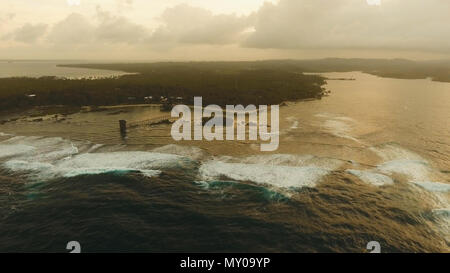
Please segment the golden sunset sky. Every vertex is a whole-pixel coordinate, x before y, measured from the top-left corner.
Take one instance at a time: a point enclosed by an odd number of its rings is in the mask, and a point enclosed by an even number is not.
[[[450,1],[445,0],[265,0],[30,0],[0,0],[0,59],[70,59],[143,61],[162,60],[243,60],[285,58],[295,59],[333,57],[394,58],[427,59],[450,58]]]

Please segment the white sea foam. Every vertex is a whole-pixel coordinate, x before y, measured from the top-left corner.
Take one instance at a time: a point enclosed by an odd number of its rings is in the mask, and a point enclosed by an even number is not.
[[[161,173],[161,171],[159,170],[140,170],[140,171],[144,176],[149,177],[155,177],[160,175]]]
[[[190,160],[178,155],[149,152],[121,152],[99,153],[85,153],[79,154],[79,150],[72,142],[59,138],[25,137],[14,137],[0,143],[0,158],[12,158],[8,161],[3,163],[3,167],[13,171],[29,173],[29,175],[41,179],[49,179],[62,176],[69,177],[86,174],[95,174],[113,172],[139,172],[146,176],[151,177],[160,174],[160,169],[182,166]],[[87,145],[92,150],[99,148],[100,146]]]
[[[60,164],[56,165],[61,168],[68,168],[72,169],[83,168],[107,168],[148,170],[155,169],[175,167],[179,165],[186,158],[176,155],[147,152],[130,152],[93,153],[89,153],[81,154],[69,160],[62,161]]]
[[[117,168],[78,168],[80,169],[75,169],[64,172],[63,176],[66,177],[74,177],[82,175],[92,175],[108,173],[126,173],[133,172],[140,173],[145,176],[148,177],[153,177],[157,176],[162,172],[158,170],[147,170],[129,169],[123,168],[125,169]]]
[[[439,226],[444,238],[448,245],[449,243],[450,245],[450,207],[445,207],[447,208],[441,208],[435,209],[433,210],[433,214],[439,218],[438,222],[437,223]]]
[[[36,155],[35,159],[37,160],[52,161],[59,159],[68,158],[79,153],[79,151],[77,147],[73,144],[72,143],[70,147],[61,147],[60,149],[46,153],[41,153],[37,155]]]
[[[344,164],[344,162],[340,160],[331,158],[319,157],[311,155],[280,154],[274,154],[272,155],[258,155],[241,158],[235,158],[229,157],[225,159],[219,159],[222,161],[234,163],[256,164],[271,165],[286,166],[301,167],[310,166],[317,167],[330,170],[334,170],[338,168]]]
[[[347,117],[341,116],[337,116],[327,113],[323,113],[321,114],[316,114],[316,117],[328,119],[323,123],[323,127],[325,128],[327,132],[337,137],[349,139],[356,142],[361,142],[350,134],[353,129],[356,122],[354,119]]]
[[[158,153],[172,154],[189,157],[190,158],[196,160],[197,160],[201,159],[209,155],[206,152],[200,148],[193,146],[185,146],[173,144],[169,144],[164,146],[153,149],[152,151]]]
[[[331,118],[335,116],[329,113],[323,112],[325,113],[321,113],[315,114],[315,117],[322,118]]]
[[[40,172],[38,173],[47,172],[52,170],[56,167],[55,166],[49,163],[36,162],[32,162],[21,160],[11,160],[4,163],[3,166],[13,171],[35,172]]]
[[[447,193],[450,192],[450,184],[437,182],[430,182],[426,181],[428,182],[415,182],[413,183],[425,189],[426,190],[433,192]]]
[[[233,180],[240,181],[251,181],[257,183],[278,186],[276,187],[289,188],[314,187],[323,177],[329,173],[328,170],[316,167],[300,167],[280,166],[256,164],[228,163],[217,161],[209,161],[200,167],[199,172],[203,180],[209,181],[217,179],[221,177],[226,177]]]
[[[355,123],[355,120],[349,117],[342,116],[338,116],[338,117],[333,118],[336,120],[338,120],[345,121]]]
[[[16,136],[2,142],[2,143],[9,144],[20,144],[29,145],[35,147],[50,147],[63,143],[67,142],[69,141],[62,139],[64,138],[56,137],[48,137],[28,136],[29,137],[21,136]]]
[[[12,144],[18,141],[22,140],[26,138],[25,136],[13,136],[13,137],[6,140],[1,141],[0,143],[4,143],[2,144],[8,143],[12,143]]]
[[[430,182],[435,179],[439,179],[439,175],[432,169],[426,161],[418,160],[403,159],[401,160],[395,160],[383,163],[376,168],[380,171],[389,174],[400,174],[406,176],[409,180],[409,181],[421,188],[432,193],[433,198],[429,200],[437,209],[433,209],[433,213],[441,220],[436,224],[440,225],[440,228],[444,235],[447,241],[450,241],[450,237],[448,237],[449,231],[449,214],[450,212],[448,208],[448,194],[450,191],[450,184],[438,182]],[[414,154],[401,152],[402,155],[410,158],[416,158]]]
[[[422,157],[417,154],[402,147],[396,144],[384,144],[374,147],[370,147],[369,149],[375,153],[381,158],[385,161],[402,160],[408,160],[425,161]]]
[[[14,137],[0,143],[1,151],[11,158],[12,155],[15,159],[26,160],[30,162],[52,162],[59,159],[67,158],[79,153],[78,148],[71,142],[58,137],[54,138],[28,137]],[[0,158],[1,156],[2,152],[0,152]],[[12,151],[14,152],[7,152]]]
[[[334,134],[338,136],[347,136],[347,135],[351,130],[351,129],[350,125],[343,121],[337,120],[327,120],[326,122],[325,120],[324,127],[326,128]]]
[[[440,209],[435,209],[434,208],[433,213],[436,215],[442,218],[450,219],[450,208],[442,208]],[[449,228],[448,225],[447,228]]]
[[[130,168],[113,167],[93,168],[89,167],[83,168],[73,168],[58,166],[48,163],[34,162],[30,162],[18,160],[12,160],[4,163],[3,166],[8,169],[15,172],[27,172],[33,177],[40,179],[50,179],[58,177],[73,177],[83,175],[92,175],[106,173],[126,173],[133,172],[140,173],[148,177],[153,177],[158,175],[162,172],[158,170],[146,170]]]
[[[93,175],[107,173],[123,173],[134,172],[138,172],[138,170],[132,169],[112,168],[77,168],[72,170],[68,169],[66,169],[68,170],[61,175],[64,177],[74,177],[82,175]]]
[[[242,158],[238,158],[228,157],[226,160],[229,162],[241,163],[252,164],[277,165],[294,166],[304,166],[308,161],[313,159],[315,157],[311,155],[304,155],[282,154],[274,154],[272,155],[258,155],[250,156]]]
[[[26,154],[32,153],[35,149],[34,147],[27,145],[20,144],[16,144],[10,145],[0,144],[0,158],[10,157],[23,155]]]
[[[90,153],[95,151],[104,146],[103,144],[96,144],[92,145],[88,150],[87,153]]]
[[[227,156],[218,157],[213,161],[206,162],[200,167],[199,172],[203,179],[211,181],[221,177],[226,177],[238,181],[250,181],[258,183],[267,184],[285,188],[298,187],[314,187],[321,178],[344,164],[341,160],[329,158],[323,158],[310,155],[278,154],[270,155],[257,155],[240,158]]]
[[[432,172],[431,168],[429,167],[427,162],[423,161],[415,160],[392,160],[394,161],[389,161],[381,164],[376,167],[381,172],[389,175],[396,174],[400,174],[405,176],[411,181],[426,181],[430,179]]]
[[[393,179],[388,176],[378,173],[369,171],[365,171],[349,169],[347,172],[357,177],[364,182],[370,184],[377,186],[381,186],[393,184],[394,183]]]

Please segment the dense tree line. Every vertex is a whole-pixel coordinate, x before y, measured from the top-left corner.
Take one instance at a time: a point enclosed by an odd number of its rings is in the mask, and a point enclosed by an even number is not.
[[[349,59],[331,58],[325,59],[299,60],[275,60],[240,62],[196,62],[174,63],[168,62],[132,64],[85,64],[80,67],[99,68],[134,72],[147,73],[153,70],[175,69],[173,68],[182,69],[188,68],[196,70],[209,70],[227,72],[232,72],[241,69],[263,70],[267,69],[271,69],[292,72],[339,72],[362,71],[367,73],[384,77],[410,79],[418,79],[431,78],[436,81],[450,82],[450,60],[416,61],[401,59],[365,59],[355,58]],[[73,65],[78,67],[81,65]]]
[[[140,73],[135,75],[128,75],[116,78],[71,80],[52,77],[32,78],[10,78],[0,79],[0,107],[4,109],[43,105],[68,105],[73,106],[96,105],[114,105],[128,103],[144,103],[159,102],[161,97],[173,98],[182,97],[182,103],[191,104],[194,96],[202,96],[205,104],[217,104],[223,106],[227,104],[278,104],[283,101],[313,98],[320,98],[323,92],[322,86],[325,82],[323,78],[311,75],[304,75],[295,70],[284,67],[256,67],[237,65],[233,63],[212,64],[204,66],[199,66],[194,63],[168,63],[166,64],[135,64],[110,66],[105,68]]]

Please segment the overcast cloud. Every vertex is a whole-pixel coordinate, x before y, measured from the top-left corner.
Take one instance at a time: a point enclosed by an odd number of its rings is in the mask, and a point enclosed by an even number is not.
[[[30,44],[37,42],[46,32],[47,28],[47,24],[40,23],[35,25],[28,23],[27,23],[21,27],[17,28],[14,32],[7,34],[2,38],[5,39],[12,39],[18,42],[20,42]]]
[[[172,8],[168,8],[160,17],[162,25],[154,31],[150,40],[151,43],[167,42],[174,43],[212,44],[222,44],[239,43],[243,32],[252,25],[251,16],[243,16],[239,17],[235,15],[224,15],[226,14],[215,15],[206,9],[194,7],[186,4],[182,4]]]
[[[367,0],[282,0],[263,3],[263,0],[251,0],[259,1],[252,13],[240,14],[213,12],[207,8],[195,6],[189,3],[201,4],[203,0],[191,0],[186,4],[166,5],[159,15],[151,17],[138,16],[140,8],[146,7],[150,10],[152,6],[148,0],[146,5],[138,0],[114,0],[112,9],[105,5],[97,5],[88,9],[80,1],[80,6],[72,6],[70,12],[51,22],[43,21],[25,22],[6,32],[4,28],[14,21],[12,13],[0,16],[0,36],[3,42],[8,41],[16,43],[0,44],[0,48],[15,47],[19,43],[30,45],[21,49],[30,51],[36,50],[32,44],[40,43],[39,49],[55,47],[68,49],[81,45],[94,48],[113,48],[116,44],[118,50],[121,45],[128,45],[125,49],[144,52],[158,49],[158,54],[163,54],[160,49],[189,52],[190,47],[208,46],[212,49],[220,50],[229,45],[245,54],[252,50],[262,52],[306,50],[385,50],[435,52],[450,54],[450,0],[381,0],[381,5],[369,5]],[[192,51],[193,60],[200,53]],[[125,57],[128,52],[122,51]],[[16,47],[14,53],[19,51]]]
[[[383,0],[379,6],[369,6],[366,1],[354,0],[340,0],[336,1],[322,0],[281,0],[278,5],[266,4],[258,11],[255,31],[243,44],[249,47],[272,48],[370,48],[439,50],[450,52],[450,1],[444,0]]]

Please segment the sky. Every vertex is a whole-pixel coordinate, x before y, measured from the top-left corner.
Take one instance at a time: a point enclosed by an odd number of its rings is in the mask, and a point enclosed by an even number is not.
[[[446,0],[0,0],[0,59],[64,59],[149,61],[172,60],[244,60],[267,59],[303,59],[335,57],[434,59],[450,59],[450,1]]]

